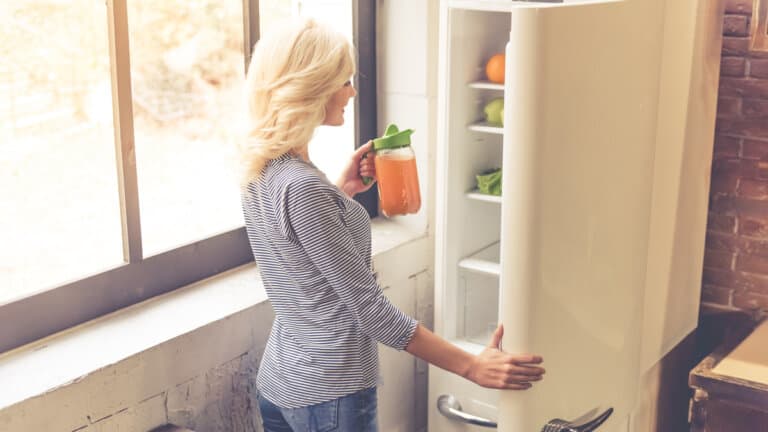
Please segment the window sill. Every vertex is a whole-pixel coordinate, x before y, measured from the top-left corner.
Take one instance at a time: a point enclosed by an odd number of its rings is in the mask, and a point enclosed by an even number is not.
[[[87,375],[195,330],[266,302],[267,298],[262,286],[259,273],[254,264],[249,264],[154,298],[64,331],[0,355],[0,380],[3,384],[0,394],[0,410],[61,387],[76,383]],[[425,268],[431,266],[431,246],[425,233],[415,233],[396,221],[377,218],[372,222],[374,264],[383,287],[387,287],[388,273],[411,271],[402,267]],[[422,259],[401,260],[405,253]]]

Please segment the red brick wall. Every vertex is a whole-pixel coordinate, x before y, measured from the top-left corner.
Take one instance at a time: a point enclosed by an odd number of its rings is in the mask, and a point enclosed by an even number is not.
[[[749,52],[749,34],[753,0],[725,0],[724,35],[710,198],[710,204],[703,278],[702,301],[747,310],[761,309],[768,310],[768,52]]]

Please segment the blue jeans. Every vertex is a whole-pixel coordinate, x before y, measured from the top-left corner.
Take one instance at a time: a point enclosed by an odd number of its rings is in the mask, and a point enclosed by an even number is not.
[[[264,432],[377,432],[377,403],[376,388],[374,387],[323,403],[299,408],[281,408],[265,399],[260,393],[258,396],[258,401]]]

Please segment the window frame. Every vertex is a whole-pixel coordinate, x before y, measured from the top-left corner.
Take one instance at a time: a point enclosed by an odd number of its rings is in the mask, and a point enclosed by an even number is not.
[[[369,140],[378,135],[377,111],[376,48],[376,0],[353,0],[353,43],[358,51],[358,65],[355,79],[357,95],[355,99],[355,148],[362,146]],[[372,218],[378,216],[378,183],[376,183],[367,191],[358,195],[354,198],[362,204]]]
[[[252,255],[245,228],[241,227],[149,257],[143,258],[134,145],[127,12],[127,0],[107,0],[107,9],[115,132],[115,148],[117,159],[118,190],[121,207],[124,264],[100,273],[52,288],[43,290],[23,298],[0,305],[0,349],[2,353],[153,297],[185,286],[253,261]],[[357,75],[358,93],[355,103],[356,148],[376,134],[375,0],[352,0],[354,42],[359,54]],[[244,64],[246,68],[251,56],[251,50],[259,35],[259,0],[243,0]],[[373,217],[377,212],[376,190],[372,189],[357,198]]]

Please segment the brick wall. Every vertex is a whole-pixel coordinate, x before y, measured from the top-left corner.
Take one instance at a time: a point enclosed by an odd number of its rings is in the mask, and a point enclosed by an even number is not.
[[[749,52],[749,33],[753,5],[751,0],[725,0],[724,35],[710,198],[710,204],[704,265],[702,301],[745,310],[768,309],[768,52]]]

